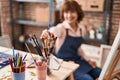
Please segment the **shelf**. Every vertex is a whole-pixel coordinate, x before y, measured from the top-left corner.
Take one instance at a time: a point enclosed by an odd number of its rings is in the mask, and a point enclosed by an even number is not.
[[[14,0],[12,1],[23,2],[37,2],[48,3],[50,1],[48,0]]]
[[[89,11],[84,11],[84,13],[96,14],[103,14],[104,12],[105,11],[101,12],[97,12]]]
[[[26,25],[36,27],[43,27],[48,28],[52,26],[53,26],[54,22],[53,24],[52,20],[53,22],[52,18],[53,20],[52,14],[52,12],[54,9],[53,10],[54,6],[53,7],[54,4],[53,5],[54,0],[10,0],[10,15],[11,21],[12,31],[11,29],[12,33],[12,41],[14,48],[15,46],[15,42],[16,44],[15,39],[16,38],[15,35],[14,30],[15,32],[14,26],[15,28],[14,24],[20,24],[21,30],[21,34],[22,34],[26,33],[24,31],[24,25]],[[24,4],[25,3],[29,3],[27,2],[32,3],[47,3],[49,6],[49,14],[50,18],[49,16],[49,22],[47,23],[38,22],[30,20],[27,20],[22,18],[18,19],[20,18],[16,19],[14,19],[13,15],[14,13],[14,9],[13,11],[14,6],[13,8],[14,3],[19,3],[19,10],[22,10],[18,12],[20,13],[19,14],[22,16],[23,16]],[[23,47],[25,47],[24,45]]]
[[[104,12],[99,12],[89,11],[82,11],[85,13],[96,14],[103,14],[105,12],[103,11]],[[56,11],[60,11],[60,9],[59,8],[55,8]]]
[[[98,39],[96,38],[92,39],[88,37],[84,37],[84,41],[85,40],[89,41],[87,40],[92,41],[96,41],[102,43],[106,42],[105,41],[105,38],[103,37],[102,39]]]
[[[15,22],[14,23],[26,25],[35,26],[39,26],[40,28],[40,26],[44,27],[48,27],[50,25],[46,23],[40,23],[32,21],[26,20],[24,20],[20,19],[22,20],[18,19],[13,21]]]

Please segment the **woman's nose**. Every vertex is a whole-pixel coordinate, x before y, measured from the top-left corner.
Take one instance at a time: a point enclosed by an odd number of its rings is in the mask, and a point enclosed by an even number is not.
[[[72,15],[72,13],[70,12],[68,12],[68,17],[71,17]]]

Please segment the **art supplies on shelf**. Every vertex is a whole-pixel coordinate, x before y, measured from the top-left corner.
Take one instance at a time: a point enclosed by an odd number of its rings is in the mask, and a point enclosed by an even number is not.
[[[2,68],[7,65],[9,64],[9,62],[8,58],[12,56],[13,55],[7,54],[3,53],[5,52],[0,52],[0,68]]]

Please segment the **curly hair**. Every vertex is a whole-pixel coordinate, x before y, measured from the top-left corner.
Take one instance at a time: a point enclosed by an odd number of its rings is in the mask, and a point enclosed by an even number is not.
[[[68,11],[72,11],[70,12],[75,11],[76,11],[78,16],[77,22],[78,21],[79,22],[83,19],[84,15],[83,11],[82,11],[81,7],[76,1],[72,0],[66,0],[62,7],[61,6],[60,13],[60,20],[63,21],[64,21],[64,17],[63,13]]]

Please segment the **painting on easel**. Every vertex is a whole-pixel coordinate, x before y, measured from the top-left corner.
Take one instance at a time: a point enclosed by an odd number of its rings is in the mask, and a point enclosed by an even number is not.
[[[120,67],[116,69],[118,69],[119,69],[119,70],[117,70],[118,72],[114,73],[114,72],[120,61],[120,29],[119,30],[116,36],[110,51],[108,56],[107,57],[106,61],[104,65],[101,73],[99,77],[99,80],[120,80],[120,75],[118,77],[116,76],[117,74],[118,73],[120,74],[120,68]],[[118,27],[120,28],[120,26]]]

